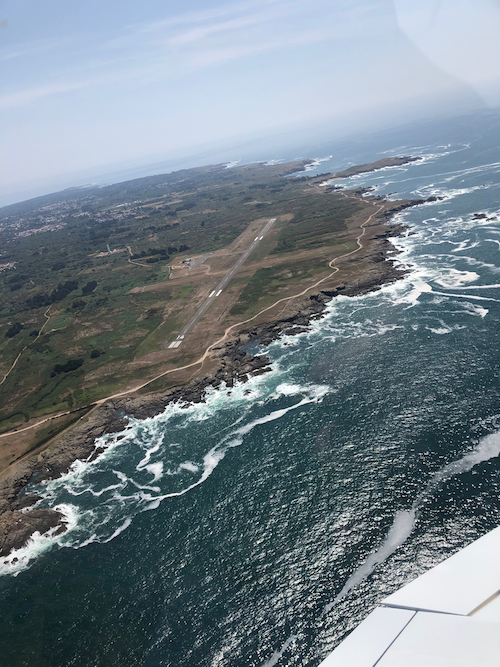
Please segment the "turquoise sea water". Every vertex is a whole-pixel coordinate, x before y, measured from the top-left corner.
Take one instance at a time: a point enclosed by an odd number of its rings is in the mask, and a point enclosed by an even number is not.
[[[131,420],[120,442],[108,435],[109,449],[93,463],[78,462],[69,474],[43,486],[41,506],[59,507],[67,514],[69,531],[54,539],[39,538],[30,547],[0,562],[0,664],[11,666],[122,665],[131,666],[315,666],[387,594],[500,523],[500,385],[499,381],[500,259],[500,115],[492,112],[447,123],[428,124],[375,136],[361,144],[314,147],[319,173],[393,154],[419,155],[423,161],[350,179],[345,186],[370,186],[391,198],[441,196],[445,199],[406,211],[397,219],[409,225],[409,235],[397,240],[399,263],[411,271],[400,281],[364,297],[335,299],[305,334],[276,341],[267,348],[250,347],[273,358],[272,372],[229,390],[212,391],[203,405],[169,406],[163,415],[144,421]]]

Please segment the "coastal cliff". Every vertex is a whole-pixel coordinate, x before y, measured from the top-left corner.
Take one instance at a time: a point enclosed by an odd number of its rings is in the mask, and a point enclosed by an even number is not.
[[[213,349],[213,357],[216,361],[217,370],[191,380],[188,384],[158,393],[114,399],[94,408],[83,420],[51,442],[45,450],[16,463],[0,479],[0,556],[4,556],[25,545],[34,532],[44,533],[57,527],[57,533],[66,530],[63,514],[55,510],[31,508],[40,498],[33,494],[24,495],[29,482],[54,479],[67,472],[74,461],[98,456],[103,450],[96,448],[95,440],[106,433],[119,433],[127,424],[127,415],[139,419],[149,418],[159,414],[172,402],[202,402],[207,389],[224,383],[230,387],[236,382],[246,382],[248,378],[269,371],[269,358],[247,354],[244,348],[251,342],[258,340],[263,347],[281,336],[298,334],[305,330],[311,321],[320,317],[332,298],[338,295],[356,296],[380,289],[384,285],[402,278],[406,273],[395,267],[392,256],[395,251],[389,238],[402,234],[405,228],[400,225],[393,225],[373,240],[366,256],[369,262],[369,269],[358,276],[332,290],[324,289],[293,301],[284,317],[239,331],[221,346]],[[421,199],[399,204],[383,214],[386,220],[407,207],[423,203]]]
[[[369,225],[378,228],[364,247],[359,241],[355,256],[348,261],[361,263],[362,267],[350,272],[348,278],[333,283],[333,287],[316,288],[306,295],[290,298],[280,314],[252,326],[240,326],[218,346],[210,348],[211,371],[199,371],[195,377],[180,386],[154,393],[113,398],[87,408],[91,410],[74,425],[55,438],[41,451],[22,457],[0,475],[0,556],[5,556],[24,545],[35,532],[56,534],[66,530],[64,516],[57,510],[36,508],[39,496],[25,493],[30,483],[57,478],[66,473],[76,460],[91,460],[103,452],[103,447],[96,447],[95,440],[107,433],[118,433],[126,427],[129,417],[140,419],[153,417],[163,412],[168,404],[174,402],[188,403],[204,401],[208,387],[219,387],[222,383],[231,388],[235,382],[247,382],[249,377],[270,371],[268,357],[250,355],[245,348],[249,343],[257,341],[264,346],[283,335],[294,335],[305,331],[311,321],[320,317],[331,299],[339,295],[356,296],[371,292],[402,278],[406,272],[396,265],[393,258],[396,251],[389,239],[404,233],[406,228],[397,224],[387,224],[394,216],[407,208],[434,201],[437,197],[389,202],[382,197],[371,195],[373,205],[384,204],[383,209],[369,216],[375,218]],[[309,178],[304,177],[309,186],[327,192],[336,186],[319,187],[333,180],[415,161],[417,157],[388,158],[333,174]],[[369,190],[362,188],[344,191],[342,195],[362,201]]]

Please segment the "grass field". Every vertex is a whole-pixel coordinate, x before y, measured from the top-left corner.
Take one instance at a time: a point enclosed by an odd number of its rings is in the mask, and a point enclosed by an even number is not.
[[[284,290],[317,274],[325,271],[325,263],[313,262],[307,260],[300,262],[290,262],[271,267],[266,267],[258,269],[247,283],[240,295],[238,301],[230,310],[231,315],[249,314],[261,307],[266,306],[268,302],[279,296],[280,291]]]

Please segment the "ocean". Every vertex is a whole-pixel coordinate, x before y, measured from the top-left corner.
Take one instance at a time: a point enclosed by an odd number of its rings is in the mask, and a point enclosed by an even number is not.
[[[500,288],[500,113],[491,110],[457,119],[424,123],[337,144],[311,147],[309,155],[318,158],[311,173],[322,173],[391,155],[415,155],[423,160],[337,182],[346,187],[368,187],[390,199],[440,197],[437,201],[403,211],[393,220],[407,225],[406,235],[394,240],[403,279],[368,295],[332,299],[322,317],[296,337],[285,336],[264,348],[253,342],[247,351],[272,358],[272,371],[235,387],[209,391],[205,404],[168,406],[162,415],[141,421],[132,419],[121,435],[104,435],[107,450],[93,462],[77,462],[65,477],[31,487],[43,496],[40,506],[61,508],[68,520],[66,534],[36,538],[28,547],[0,561],[0,665],[28,666],[261,667],[316,666],[374,607],[380,599],[500,524]],[[289,160],[299,156],[292,154],[262,158]]]

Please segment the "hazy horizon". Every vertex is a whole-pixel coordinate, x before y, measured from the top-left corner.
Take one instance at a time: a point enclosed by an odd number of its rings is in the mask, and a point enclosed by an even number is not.
[[[328,128],[302,127],[275,135],[264,135],[251,137],[240,137],[232,143],[217,145],[201,145],[198,152],[188,152],[169,158],[165,156],[149,156],[79,172],[56,175],[43,182],[28,184],[28,188],[17,192],[5,193],[0,186],[0,208],[31,199],[69,189],[94,185],[103,186],[149,176],[213,164],[235,163],[246,164],[253,162],[272,160],[282,161],[306,158],[310,159],[323,158],[325,150],[351,145],[374,135],[380,135],[381,139],[389,132],[407,127],[409,131],[417,126],[433,126],[437,124],[449,122],[480,113],[488,113],[487,109],[475,109],[454,115],[444,113],[432,117],[418,117],[406,123],[388,123],[377,126],[361,125],[356,129],[338,134],[328,132]],[[338,155],[337,167],[342,168],[353,163],[351,154],[341,150]],[[373,159],[377,159],[377,154],[373,153]]]
[[[496,0],[463,1],[423,0],[416,9],[408,0],[344,0],[333,7],[324,0],[248,0],[240,2],[189,0],[182,9],[153,0],[143,3],[100,4],[93,0],[83,6],[68,6],[60,0],[43,6],[28,0],[21,6],[7,0],[0,11],[0,56],[4,73],[0,104],[3,133],[1,205],[87,182],[105,175],[160,163],[184,164],[219,153],[221,161],[245,158],[260,146],[279,151],[281,146],[299,144],[298,133],[330,141],[344,138],[358,131],[367,132],[443,115],[455,116],[479,108],[496,108],[500,103],[500,46],[495,38],[500,28],[500,3]]]

